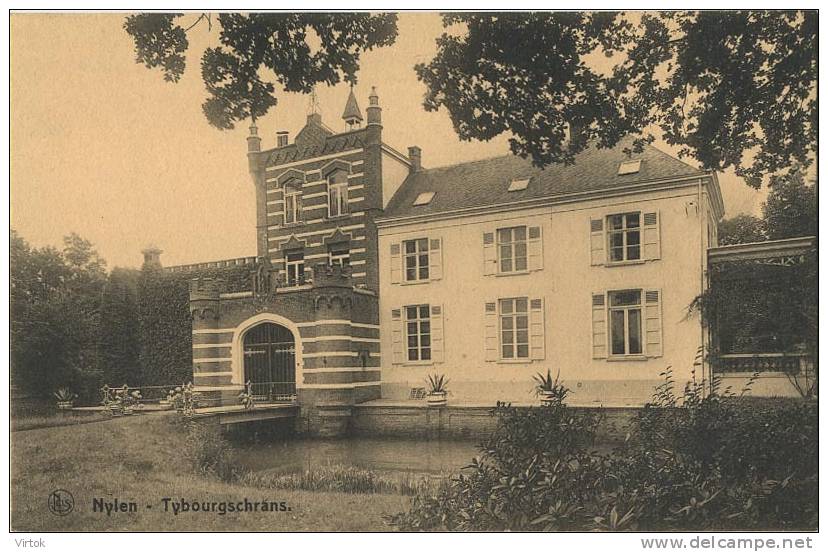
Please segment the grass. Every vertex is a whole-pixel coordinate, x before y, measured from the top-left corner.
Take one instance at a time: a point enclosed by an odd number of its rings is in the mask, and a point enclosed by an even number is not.
[[[55,413],[39,415],[33,415],[20,418],[11,418],[11,431],[22,431],[45,428],[66,426],[104,421],[112,417],[107,412],[69,411],[56,411]]]
[[[364,494],[396,494],[413,496],[421,492],[436,492],[443,478],[433,479],[427,476],[406,473],[392,474],[383,474],[370,470],[350,466],[330,465],[294,474],[274,475],[247,474],[241,479],[244,483],[261,488],[314,491],[327,491]]]
[[[31,532],[56,531],[380,531],[390,529],[382,520],[382,515],[407,509],[411,499],[397,494],[356,494],[267,488],[252,481],[229,483],[192,473],[189,462],[181,456],[182,429],[171,421],[175,417],[144,414],[94,423],[18,431],[11,433],[11,526],[13,530]],[[163,510],[163,497],[196,501],[284,501],[291,511],[269,513],[181,513],[176,516]],[[107,500],[134,501],[138,503],[138,513],[118,513],[111,516],[92,511],[92,500],[99,497]],[[74,512],[64,516],[53,515],[48,508],[48,496],[54,489],[66,489],[74,495]]]

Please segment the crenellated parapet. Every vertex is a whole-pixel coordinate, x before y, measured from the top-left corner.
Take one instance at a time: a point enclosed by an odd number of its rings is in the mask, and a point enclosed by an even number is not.
[[[333,265],[329,265],[325,263],[318,263],[313,268],[313,288],[324,288],[331,287],[351,289],[353,287],[352,278],[352,268],[349,266]]]

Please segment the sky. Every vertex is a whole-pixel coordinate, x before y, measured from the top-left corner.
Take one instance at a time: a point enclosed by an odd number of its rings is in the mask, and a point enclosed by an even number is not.
[[[201,24],[189,32],[190,46],[185,74],[179,83],[165,83],[160,72],[135,63],[133,41],[122,28],[124,14],[34,14],[11,14],[11,159],[11,227],[34,246],[62,246],[62,237],[73,231],[92,242],[109,266],[140,267],[142,250],[151,243],[163,249],[162,261],[166,266],[255,255],[255,194],[247,169],[246,150],[247,123],[227,132],[210,127],[200,109],[206,94],[199,70],[201,51],[217,41],[218,31]],[[427,113],[421,105],[426,87],[415,78],[414,64],[431,60],[436,51],[435,40],[442,31],[440,16],[434,13],[400,14],[399,35],[394,45],[363,54],[355,93],[364,112],[371,86],[376,86],[383,111],[383,141],[403,152],[411,145],[421,146],[425,168],[508,154],[507,136],[502,135],[489,142],[460,142],[445,111]],[[277,92],[278,105],[257,123],[266,149],[275,146],[276,130],[288,130],[292,138],[303,125],[308,111],[308,96]],[[758,214],[764,196],[727,171],[719,176],[728,217],[743,212]],[[335,130],[345,129],[341,116],[348,93],[347,84],[316,89],[324,122]],[[658,142],[654,145],[673,154],[670,147]],[[188,14],[184,23],[195,21],[197,14]]]

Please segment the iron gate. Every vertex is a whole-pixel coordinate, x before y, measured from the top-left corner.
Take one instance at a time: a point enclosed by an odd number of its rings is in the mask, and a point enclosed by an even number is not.
[[[292,401],[296,395],[295,372],[295,342],[292,333],[285,327],[271,323],[263,323],[254,327],[244,335],[244,381],[249,383],[255,401]]]

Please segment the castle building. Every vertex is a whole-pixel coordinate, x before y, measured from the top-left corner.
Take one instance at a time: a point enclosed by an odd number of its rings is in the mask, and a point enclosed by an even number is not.
[[[532,378],[537,372],[559,373],[579,402],[644,404],[670,365],[676,381],[706,377],[691,371],[696,351],[706,340],[700,319],[687,316],[687,307],[705,287],[706,249],[716,243],[716,226],[724,211],[716,174],[698,170],[648,145],[641,154],[627,155],[628,139],[609,149],[590,148],[577,156],[575,164],[538,169],[526,160],[508,156],[431,169],[423,167],[423,150],[413,145],[404,155],[382,141],[382,112],[376,91],[372,89],[364,119],[352,90],[342,115],[345,131],[334,132],[313,112],[291,143],[285,131],[277,134],[275,148],[263,149],[257,126],[251,126],[247,151],[256,197],[257,257],[191,266],[248,266],[252,280],[248,291],[229,290],[223,280],[193,279],[191,293],[193,324],[193,378],[196,388],[216,404],[238,403],[237,395],[247,384],[255,395],[273,400],[296,399],[308,424],[332,433],[344,431],[352,405],[379,398],[406,399],[433,373],[445,374],[451,381],[452,400],[463,402],[531,402]]]
[[[256,195],[257,257],[169,268],[170,272],[186,272],[191,269],[250,266],[251,290],[231,291],[222,279],[199,278],[191,281],[190,308],[193,320],[193,383],[210,404],[238,404],[238,394],[248,386],[254,395],[265,400],[295,399],[303,408],[303,420],[332,434],[347,420],[349,405],[380,397],[379,313],[378,308],[379,275],[376,221],[409,172],[409,160],[382,141],[381,107],[375,90],[370,95],[365,120],[352,90],[342,117],[348,130],[336,133],[322,122],[321,114],[313,113],[291,143],[286,132],[279,132],[274,149],[263,149],[257,126],[251,126],[248,144],[249,169]]]

